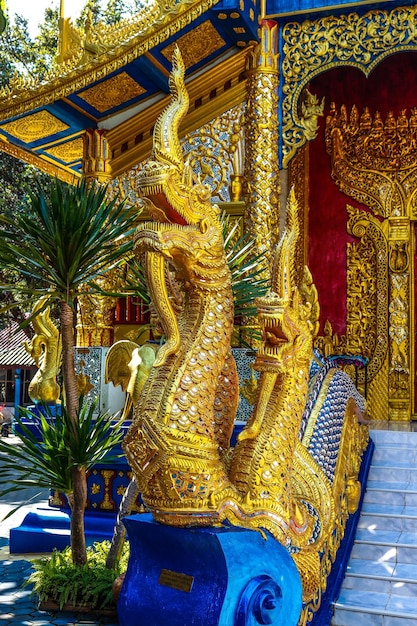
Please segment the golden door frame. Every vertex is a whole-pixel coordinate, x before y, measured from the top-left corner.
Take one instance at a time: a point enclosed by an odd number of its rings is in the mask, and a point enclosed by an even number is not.
[[[347,307],[346,336],[341,346],[346,354],[362,354],[368,357],[368,412],[371,419],[407,421],[414,418],[415,404],[415,297],[414,282],[415,232],[414,223],[417,219],[417,109],[413,109],[408,117],[403,109],[396,119],[390,112],[384,121],[377,112],[373,118],[366,107],[360,114],[355,105],[349,113],[343,105],[338,112],[333,105],[326,122],[326,146],[331,158],[332,177],[344,193],[366,207],[366,211],[348,206],[348,232],[358,240],[347,247]]]
[[[359,240],[348,249],[347,335],[339,348],[356,354],[362,349],[369,353],[368,380],[368,411],[372,419],[408,421],[417,417],[415,322],[417,316],[414,290],[415,224],[417,220],[414,148],[406,154],[400,144],[413,130],[417,118],[415,111],[409,120],[403,111],[395,121],[389,114],[387,120],[371,119],[368,113],[359,121],[358,110],[347,113],[342,107],[341,112],[332,111],[332,122],[340,131],[328,127],[328,150],[332,157],[332,174],[342,191],[368,208],[371,212],[349,209],[348,231]],[[284,25],[282,33],[282,63],[281,67],[282,97],[282,165],[289,168],[290,185],[305,178],[309,136],[300,113],[303,109],[301,99],[313,77],[338,66],[349,65],[360,69],[367,77],[383,58],[394,53],[417,50],[417,5],[386,10],[372,10],[364,14],[332,15],[300,23],[290,22]],[[397,168],[395,157],[390,167],[381,160],[378,165],[368,162],[354,164],[353,154],[342,154],[354,137],[344,136],[343,127],[358,130],[361,123],[361,134],[369,127],[376,149],[378,141],[391,143],[392,150],[400,150],[401,157]],[[306,249],[308,224],[308,191],[300,186],[295,189],[299,204],[305,208],[304,245]],[[363,330],[364,326],[373,332],[357,341],[355,334],[357,329]],[[307,252],[305,248],[300,254],[300,264],[307,259]],[[361,309],[356,304],[358,293],[362,296]],[[342,29],[346,37],[338,36]]]

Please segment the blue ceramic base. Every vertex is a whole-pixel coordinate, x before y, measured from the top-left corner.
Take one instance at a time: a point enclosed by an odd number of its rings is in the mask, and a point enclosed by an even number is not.
[[[300,577],[294,562],[285,548],[269,535],[264,539],[260,533],[238,527],[206,528],[177,528],[156,523],[150,514],[130,516],[124,520],[128,533],[130,545],[130,556],[128,568],[118,603],[119,626],[135,626],[139,623],[150,626],[250,626],[261,624],[295,626],[298,622],[302,604],[301,597],[302,593]]]

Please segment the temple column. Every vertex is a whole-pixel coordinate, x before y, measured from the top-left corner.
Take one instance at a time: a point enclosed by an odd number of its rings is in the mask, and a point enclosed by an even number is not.
[[[107,347],[113,344],[113,310],[116,302],[115,298],[89,294],[87,285],[84,294],[79,295],[79,309],[77,317],[77,347],[90,347],[94,346]],[[83,157],[82,162],[83,174],[90,182],[95,180],[99,183],[107,183],[112,179],[111,157],[105,129],[86,129],[83,138]],[[108,272],[105,279],[101,279],[102,287],[110,291],[118,289],[117,281],[120,280],[116,270]]]
[[[244,229],[251,234],[254,240],[253,256],[261,255],[264,266],[264,276],[269,278],[273,250],[279,236],[279,203],[280,189],[278,147],[278,83],[279,79],[278,58],[278,23],[268,20],[263,20],[260,26],[261,40],[250,54],[247,64],[248,78],[248,89],[245,128],[245,144],[246,148],[244,193],[245,201]]]
[[[96,180],[101,183],[107,182],[112,179],[111,154],[106,135],[107,131],[104,129],[87,129],[83,136],[83,157],[82,162],[83,174],[87,179]]]
[[[410,239],[410,221],[408,217],[390,217],[389,222],[389,316],[389,340],[390,356],[389,379],[389,419],[396,421],[410,421],[411,397],[410,355],[411,348],[410,333],[411,322],[410,307],[410,261],[409,245]]]

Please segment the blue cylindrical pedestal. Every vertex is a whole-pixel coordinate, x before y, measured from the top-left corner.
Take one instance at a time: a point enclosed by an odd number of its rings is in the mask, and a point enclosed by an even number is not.
[[[264,539],[260,533],[238,527],[206,528],[179,528],[156,523],[151,515],[132,515],[124,520],[128,533],[130,545],[130,557],[127,572],[118,603],[119,626],[254,626],[262,624],[293,626],[297,624],[301,609],[301,582],[296,566],[285,548],[269,535]]]

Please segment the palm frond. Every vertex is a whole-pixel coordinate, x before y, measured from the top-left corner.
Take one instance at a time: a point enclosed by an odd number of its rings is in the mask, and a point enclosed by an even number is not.
[[[113,425],[106,413],[95,414],[97,402],[88,405],[81,397],[77,422],[71,420],[64,404],[59,413],[54,414],[49,407],[43,407],[42,411],[35,413],[27,409],[21,409],[22,417],[17,416],[19,443],[13,445],[0,440],[0,453],[2,468],[0,475],[0,498],[12,491],[16,491],[35,486],[41,489],[53,489],[68,494],[72,492],[72,468],[76,466],[88,470],[106,458],[106,462],[121,457],[123,453],[118,450],[124,434],[119,425]],[[30,421],[32,428],[26,422]]]
[[[16,270],[36,284],[30,291],[38,297],[47,289],[58,299],[65,300],[72,306],[77,291],[82,284],[94,282],[93,290],[97,288],[97,281],[108,269],[122,260],[132,249],[136,216],[125,208],[125,204],[116,197],[109,200],[107,188],[94,183],[90,185],[83,179],[73,187],[54,178],[46,191],[38,184],[36,192],[29,192],[30,210],[23,215],[18,214],[12,228],[5,227],[0,236],[0,256],[3,268]],[[8,284],[1,287],[11,291],[29,290],[24,285]]]

